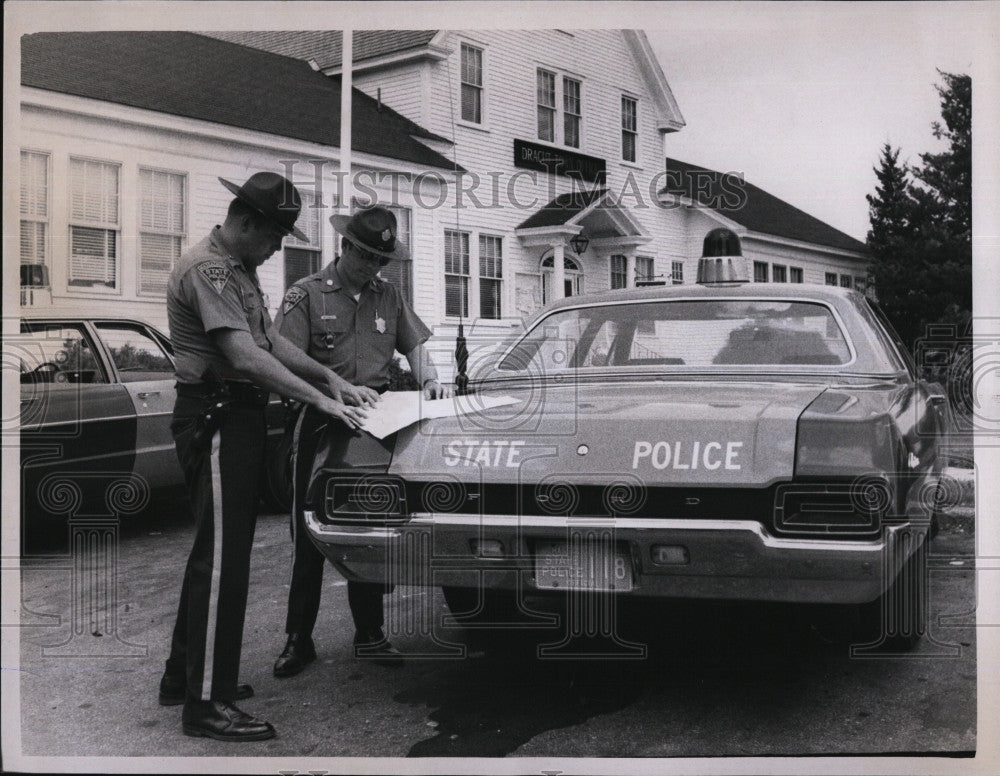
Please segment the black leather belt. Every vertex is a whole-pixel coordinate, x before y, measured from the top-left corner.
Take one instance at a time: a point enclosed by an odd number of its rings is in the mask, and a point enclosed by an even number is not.
[[[266,406],[269,399],[269,392],[251,383],[243,381],[225,380],[224,384],[227,392],[234,403],[247,406],[258,407]],[[204,398],[214,393],[213,386],[205,383],[176,383],[177,396],[188,398]]]

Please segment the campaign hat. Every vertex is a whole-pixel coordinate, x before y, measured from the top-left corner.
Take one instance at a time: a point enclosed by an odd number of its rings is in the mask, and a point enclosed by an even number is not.
[[[347,240],[361,249],[376,255],[386,260],[409,258],[409,249],[397,236],[397,221],[395,215],[385,207],[377,205],[359,210],[350,216],[334,215],[329,219],[334,228]]]
[[[292,183],[280,174],[269,172],[259,172],[252,175],[241,187],[219,176],[219,181],[239,199],[286,232],[292,234],[299,240],[308,241],[306,235],[294,226],[301,209],[301,198],[297,189]]]

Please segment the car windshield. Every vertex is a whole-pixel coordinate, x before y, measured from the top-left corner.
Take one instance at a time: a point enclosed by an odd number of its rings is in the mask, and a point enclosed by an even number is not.
[[[542,319],[502,359],[499,370],[549,373],[575,369],[663,366],[713,367],[717,366],[836,365],[848,363],[852,354],[842,330],[827,305],[810,302],[752,299],[713,299],[622,303],[560,310]]]

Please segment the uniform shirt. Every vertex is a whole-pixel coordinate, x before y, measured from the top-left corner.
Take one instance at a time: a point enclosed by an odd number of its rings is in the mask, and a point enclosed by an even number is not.
[[[344,288],[333,261],[321,271],[297,281],[287,290],[275,321],[282,335],[302,350],[352,384],[383,390],[388,384],[390,365],[396,351],[405,355],[428,339],[431,333],[393,285],[376,278],[364,288],[357,300]]]
[[[222,329],[249,331],[258,346],[270,352],[271,344],[267,333],[271,322],[255,270],[248,270],[242,262],[230,256],[223,246],[220,237],[220,227],[216,226],[208,236],[184,254],[170,274],[167,292],[167,307],[170,336],[175,356],[177,381],[181,383],[200,383],[204,372],[211,365],[222,379],[247,379],[229,361],[210,336],[211,332]]]

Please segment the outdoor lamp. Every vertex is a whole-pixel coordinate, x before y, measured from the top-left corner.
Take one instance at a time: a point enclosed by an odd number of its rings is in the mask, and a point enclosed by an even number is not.
[[[579,255],[586,251],[590,240],[581,233],[572,237],[569,242],[575,253]]]

